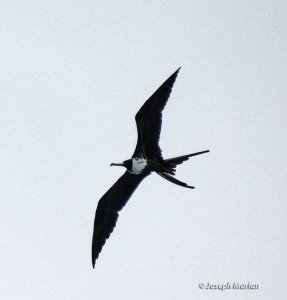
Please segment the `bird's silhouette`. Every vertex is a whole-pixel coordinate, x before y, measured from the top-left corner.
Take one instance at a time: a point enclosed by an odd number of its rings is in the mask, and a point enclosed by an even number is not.
[[[92,249],[92,259],[93,267],[95,266],[95,262],[99,255],[103,246],[115,227],[118,218],[119,212],[125,205],[142,180],[153,172],[155,172],[164,178],[171,182],[184,187],[193,189],[195,187],[185,184],[172,176],[175,175],[176,167],[193,156],[209,152],[209,150],[203,151],[168,159],[163,159],[159,143],[162,120],[162,111],[166,104],[180,68],[170,76],[154,93],[143,105],[137,113],[135,117],[137,126],[138,136],[137,144],[134,152],[131,158],[119,164],[112,163],[111,166],[122,166],[126,168],[126,171],[116,182],[102,197],[98,203],[95,216]]]

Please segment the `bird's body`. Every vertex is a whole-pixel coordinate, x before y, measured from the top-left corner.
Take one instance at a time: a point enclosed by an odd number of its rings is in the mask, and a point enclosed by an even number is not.
[[[118,212],[122,209],[135,190],[144,178],[154,172],[155,172],[167,180],[178,185],[189,188],[195,188],[176,179],[171,175],[175,175],[176,166],[189,159],[189,157],[209,152],[209,150],[198,152],[169,159],[163,159],[159,145],[159,141],[162,121],[162,112],[168,99],[179,70],[170,76],[143,105],[136,115],[136,119],[138,134],[138,141],[134,153],[131,158],[119,164],[112,163],[112,165],[125,167],[127,170],[118,180],[103,196],[99,201],[96,212],[94,224],[93,242],[92,249],[92,257],[93,267],[103,246],[115,227],[118,216]]]
[[[144,173],[148,164],[148,163],[147,159],[143,158],[133,158],[132,161],[132,165],[131,170],[127,170],[133,174],[138,175]]]

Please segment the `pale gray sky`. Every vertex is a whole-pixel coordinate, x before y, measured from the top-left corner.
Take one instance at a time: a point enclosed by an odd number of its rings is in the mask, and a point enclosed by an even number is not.
[[[0,298],[6,300],[30,299],[109,300],[136,299],[140,300],[271,299],[286,299],[287,288],[286,235],[286,113],[287,1],[130,1],[47,1],[1,1],[0,10],[0,123],[0,176],[1,188],[0,233]],[[135,113],[160,84],[180,66],[182,66],[170,99],[164,111],[161,144],[165,158],[210,149],[211,153],[193,158],[178,168],[176,177],[197,187],[194,191],[173,185],[156,175],[149,176],[140,186],[121,213],[116,229],[104,247],[94,270],[92,268],[90,254],[93,220],[98,200],[125,170],[118,168],[110,168],[108,164],[130,158],[136,143]],[[223,291],[199,289],[199,283],[214,284],[232,282],[259,284],[259,290],[229,290]]]

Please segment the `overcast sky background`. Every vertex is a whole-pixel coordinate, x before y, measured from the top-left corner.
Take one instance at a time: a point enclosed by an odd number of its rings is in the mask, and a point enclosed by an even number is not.
[[[131,299],[167,300],[214,299],[286,299],[287,288],[286,235],[286,147],[286,115],[287,1],[149,1],[45,1],[14,1],[1,1],[0,14],[0,127],[0,195],[1,199],[0,220],[0,298],[5,300],[24,299],[114,300]],[[208,149],[211,153],[193,158],[178,168],[177,178],[196,186],[195,190],[180,188],[155,175],[150,176],[141,184],[120,215],[116,229],[104,247],[93,271],[90,252],[94,215],[98,200],[124,171],[120,168],[109,168],[110,162],[120,162],[132,156],[137,137],[134,115],[145,101],[178,66],[182,67],[163,115],[163,124],[160,144],[166,158]],[[259,290],[208,291],[199,289],[198,284],[208,282],[215,284],[232,282],[259,284]]]

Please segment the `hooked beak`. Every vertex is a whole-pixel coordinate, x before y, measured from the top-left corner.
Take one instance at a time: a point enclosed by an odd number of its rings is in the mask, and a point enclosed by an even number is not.
[[[124,164],[122,163],[111,163],[110,167],[111,166],[124,166]]]

